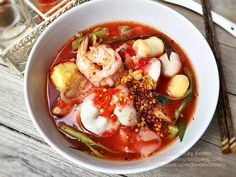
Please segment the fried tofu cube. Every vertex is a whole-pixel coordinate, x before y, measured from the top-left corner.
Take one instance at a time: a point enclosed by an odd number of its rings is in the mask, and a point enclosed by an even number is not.
[[[53,83],[59,91],[63,91],[64,90],[70,85],[72,77],[78,70],[76,64],[73,62],[64,62],[66,63],[62,63],[54,67],[51,73],[51,76],[50,76]]]

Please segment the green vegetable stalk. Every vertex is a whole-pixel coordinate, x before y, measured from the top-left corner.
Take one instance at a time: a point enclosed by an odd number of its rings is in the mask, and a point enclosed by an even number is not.
[[[96,43],[97,40],[100,39],[104,38],[109,32],[109,29],[105,27],[103,28],[99,27],[97,28],[87,35],[89,38],[89,42],[92,44]],[[74,51],[78,49],[81,43],[85,36],[83,36],[83,35],[80,31],[77,36],[78,38],[72,42],[72,50],[74,50]]]
[[[85,37],[80,37],[78,38],[72,42],[72,50],[75,50],[73,51],[77,50],[81,43],[84,38]]]
[[[175,111],[175,115],[174,116],[175,120],[178,120],[179,117],[182,112],[192,97],[193,95],[193,83],[191,74],[187,68],[184,68],[184,71],[189,80],[190,84],[189,88],[185,95],[185,97],[182,102],[179,106]]]
[[[187,123],[181,122],[178,120],[182,112],[187,105],[191,98],[192,98],[193,94],[193,82],[192,77],[190,71],[186,68],[184,68],[184,71],[189,80],[190,84],[189,88],[185,95],[185,97],[182,102],[179,106],[175,111],[174,117],[177,122],[178,133],[180,140],[181,141],[182,141],[186,130],[187,125],[185,124]]]
[[[104,155],[91,146],[89,145],[86,146],[95,154],[93,155],[95,155],[100,158],[103,158],[104,156]],[[73,149],[80,150],[78,147],[68,146]]]
[[[126,42],[132,40],[140,39],[144,39],[152,36],[157,36],[157,34],[145,34],[143,35],[135,35],[128,37],[129,36],[124,36],[118,37],[101,42],[104,44],[112,44]],[[160,36],[159,34],[158,36]]]
[[[100,28],[96,28],[93,32],[92,31],[89,35],[90,38],[93,34],[94,35],[98,38],[102,38],[106,36],[109,32],[109,29],[105,27],[104,28],[98,27]]]
[[[168,128],[168,139],[172,140],[173,139],[178,135],[179,131],[177,126],[175,125],[169,125]]]
[[[186,126],[187,127],[185,123],[179,122],[177,124],[178,132],[180,133],[178,133],[180,140],[181,141],[182,141],[186,130]]]
[[[61,123],[58,128],[59,128],[59,130],[72,137],[75,138],[83,143],[90,148],[90,149],[93,153],[99,157],[104,156],[99,152],[93,147],[98,147],[109,152],[114,153],[115,153],[115,152],[108,148],[98,143],[97,143],[91,139],[91,138],[84,134],[80,132],[76,129],[64,123]]]
[[[131,31],[129,26],[119,26],[119,32],[121,36],[125,36],[129,34],[130,32]]]

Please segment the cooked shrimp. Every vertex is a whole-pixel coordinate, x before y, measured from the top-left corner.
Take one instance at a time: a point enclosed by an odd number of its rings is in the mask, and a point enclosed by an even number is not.
[[[117,72],[123,68],[123,64],[121,58],[118,53],[113,50],[112,48],[107,45],[99,45],[90,47],[90,51],[87,51],[88,45],[88,38],[86,37],[82,42],[78,50],[77,57],[77,61],[76,61],[78,68],[82,74],[84,74],[88,80],[89,80],[96,86],[102,86],[107,85],[112,86],[116,83],[113,80],[112,76]]]

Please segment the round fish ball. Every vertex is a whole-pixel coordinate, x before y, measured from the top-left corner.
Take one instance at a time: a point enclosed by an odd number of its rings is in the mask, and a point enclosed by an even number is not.
[[[160,57],[161,63],[162,61],[162,71],[163,75],[167,76],[168,77],[172,77],[174,76],[180,71],[182,64],[181,60],[178,54],[174,52],[171,52],[169,59],[166,53]]]
[[[162,40],[156,37],[150,37],[144,40],[142,39],[139,39],[134,42],[132,47],[138,57],[153,57],[160,56],[164,51],[164,44]]]
[[[149,47],[144,40],[140,39],[138,40],[137,40],[133,43],[132,47],[134,51],[135,51],[137,56],[140,57],[150,57],[150,54],[151,52]]]
[[[145,39],[146,44],[149,46],[150,53],[150,57],[161,56],[159,55],[163,54],[164,50],[164,44],[162,40],[156,37],[151,37],[147,39]]]
[[[173,77],[170,81],[168,85],[167,91],[169,95],[176,98],[180,98],[184,96],[185,92],[186,93],[189,86],[189,81],[187,76],[183,75],[177,75]]]

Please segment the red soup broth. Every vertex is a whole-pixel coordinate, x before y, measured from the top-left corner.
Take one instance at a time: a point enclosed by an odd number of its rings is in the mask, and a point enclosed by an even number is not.
[[[197,90],[197,85],[195,73],[190,61],[188,57],[181,47],[172,39],[163,33],[152,27],[142,24],[134,22],[110,22],[108,23],[100,24],[84,30],[85,34],[91,32],[98,27],[105,27],[109,28],[109,33],[104,40],[113,38],[119,36],[119,26],[128,26],[134,29],[130,35],[147,34],[159,34],[169,42],[182,59],[182,68],[179,73],[182,74],[184,66],[188,68],[192,76],[193,82],[193,90],[196,96]],[[76,115],[76,107],[70,106],[71,112],[66,116],[61,118],[57,118],[52,115],[51,118],[54,122],[56,127],[62,122],[72,126],[76,126],[79,130],[86,134],[95,141],[100,143],[105,146],[113,150],[119,150],[119,147],[123,146],[118,132],[110,137],[99,137],[90,133],[85,130],[81,124],[77,125],[75,121]],[[50,69],[51,72],[53,67],[60,63],[63,63],[69,61],[75,61],[77,52],[72,50],[72,42],[77,37],[73,36],[61,49],[58,53]],[[102,150],[105,159],[114,160],[129,160],[140,159],[141,157],[140,153],[128,153],[124,152],[118,153],[110,153]],[[49,72],[47,80],[47,93],[49,112],[52,108],[60,94],[54,86],[51,81]],[[197,100],[195,95],[193,96],[186,107],[182,113],[181,120],[182,121],[187,124],[193,119],[193,115],[196,105]],[[168,83],[171,78],[161,75],[158,82],[156,90],[160,93],[167,95],[166,91]],[[75,139],[69,137],[63,134],[64,137],[69,141],[72,146],[78,147],[78,149],[87,153],[91,153],[87,146]],[[175,101],[171,101],[168,105],[163,105],[164,108],[168,115],[173,115],[176,108],[181,104],[182,100]],[[156,151],[158,152],[164,149],[173,142],[178,138],[171,140],[163,137],[161,147]],[[127,41],[128,47],[127,51],[130,55],[134,55],[135,53],[132,48],[132,41]],[[112,49],[117,49],[122,43],[118,44],[111,44]],[[128,130],[128,135],[137,134],[133,131]],[[145,65],[145,59],[140,62],[140,66]],[[75,101],[74,104],[81,104]]]

